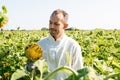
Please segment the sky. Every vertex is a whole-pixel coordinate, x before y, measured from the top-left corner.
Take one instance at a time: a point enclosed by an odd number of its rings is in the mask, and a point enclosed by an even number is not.
[[[8,23],[3,29],[17,29],[17,27],[20,27],[20,29],[31,30],[38,30],[44,27],[48,28],[49,26],[48,27],[49,22],[49,18],[52,12],[56,9],[62,9],[69,13],[69,27],[74,27],[78,28],[82,30],[87,30],[99,28],[104,29],[120,29],[120,0],[0,0],[0,7],[3,5],[5,5],[8,10],[8,14],[7,14],[9,18],[9,22]],[[1,12],[1,8],[0,10]]]

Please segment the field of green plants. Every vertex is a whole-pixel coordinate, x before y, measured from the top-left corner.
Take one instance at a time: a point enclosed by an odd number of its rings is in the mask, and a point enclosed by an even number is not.
[[[94,30],[89,30],[71,31],[66,31],[66,34],[74,39],[81,45],[83,58],[85,67],[91,67],[93,70],[95,74],[96,75],[89,74],[89,76],[97,77],[98,80],[102,80],[106,78],[106,80],[110,79],[111,80],[120,80],[120,30],[110,30],[96,29]],[[25,55],[25,47],[32,42],[36,42],[42,38],[43,38],[48,35],[48,31],[41,31],[37,30],[29,31],[22,31],[19,30],[15,31],[0,31],[0,80],[10,80],[13,73],[18,69],[24,69],[27,59]],[[92,73],[92,72],[93,71],[89,72]],[[87,80],[89,80],[88,78]],[[91,80],[93,80],[92,78]]]

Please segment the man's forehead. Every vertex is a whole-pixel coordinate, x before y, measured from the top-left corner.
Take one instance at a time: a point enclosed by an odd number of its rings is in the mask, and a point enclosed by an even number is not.
[[[52,18],[61,19],[63,19],[63,14],[61,13],[57,13],[59,14],[54,14],[50,17]]]

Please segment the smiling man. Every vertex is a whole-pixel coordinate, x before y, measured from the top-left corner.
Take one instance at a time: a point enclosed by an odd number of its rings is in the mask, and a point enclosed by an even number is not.
[[[50,71],[52,71],[62,66],[67,66],[72,68],[76,70],[83,68],[83,63],[82,59],[81,48],[79,44],[73,39],[67,36],[64,31],[68,26],[68,13],[63,10],[59,9],[58,9],[54,11],[53,12],[50,17],[49,24],[49,29],[50,35],[39,41],[38,40],[38,44],[42,47],[43,51],[43,58],[47,61],[49,68]],[[56,80],[62,80],[68,77],[68,75],[64,73],[59,73],[58,71],[58,73],[54,75],[51,79]],[[67,58],[66,53],[68,53],[70,57],[71,58],[69,62],[68,63]]]

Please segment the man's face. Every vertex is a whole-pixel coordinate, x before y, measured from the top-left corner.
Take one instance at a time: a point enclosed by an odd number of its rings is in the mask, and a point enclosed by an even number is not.
[[[58,38],[63,34],[64,28],[63,18],[64,18],[62,14],[60,13],[61,14],[54,15],[50,17],[49,25],[49,29],[51,36],[52,36],[57,39]]]

